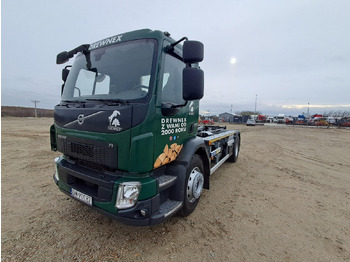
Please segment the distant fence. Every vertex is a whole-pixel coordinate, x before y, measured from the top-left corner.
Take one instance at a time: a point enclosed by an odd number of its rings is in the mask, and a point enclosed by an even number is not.
[[[1,117],[5,117],[9,116],[16,117],[35,117],[35,109],[33,108],[22,107],[6,106],[1,106]],[[37,108],[37,116],[40,117],[52,117],[54,116],[54,112],[53,110],[45,109],[41,109]]]

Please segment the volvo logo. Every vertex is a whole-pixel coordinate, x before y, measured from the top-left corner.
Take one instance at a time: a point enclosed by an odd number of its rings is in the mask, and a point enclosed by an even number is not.
[[[100,114],[102,114],[105,112],[103,111],[99,111],[94,113],[93,113],[86,116],[83,114],[79,114],[76,120],[70,122],[64,125],[64,127],[68,127],[76,125],[77,122],[80,126],[81,125],[85,122],[84,121],[94,116],[96,116]]]
[[[82,125],[84,121],[84,114],[80,114],[77,119],[79,125]]]

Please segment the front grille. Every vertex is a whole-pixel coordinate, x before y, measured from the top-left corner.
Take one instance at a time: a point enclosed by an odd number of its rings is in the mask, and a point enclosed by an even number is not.
[[[71,152],[72,154],[79,155],[85,158],[92,159],[94,156],[94,147],[90,145],[83,144],[74,142],[71,142],[70,146],[71,148]]]
[[[57,141],[58,152],[59,151],[68,156],[77,159],[98,164],[104,166],[116,169],[118,167],[117,162],[117,146],[109,143],[70,137],[59,135],[58,134]]]

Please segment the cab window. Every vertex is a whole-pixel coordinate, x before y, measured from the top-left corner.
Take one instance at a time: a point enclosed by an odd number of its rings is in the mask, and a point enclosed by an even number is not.
[[[167,54],[165,58],[165,63],[163,75],[162,91],[161,102],[164,103],[169,103],[177,105],[184,104],[185,102],[182,97],[182,72],[185,65],[182,61],[172,56]]]

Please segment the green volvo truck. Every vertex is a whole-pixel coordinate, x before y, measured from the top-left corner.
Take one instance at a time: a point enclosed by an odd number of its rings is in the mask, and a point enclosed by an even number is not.
[[[142,226],[155,225],[178,213],[186,216],[192,213],[197,205],[203,190],[209,188],[210,175],[226,160],[236,163],[240,147],[240,132],[217,126],[199,126],[199,100],[204,96],[204,74],[199,65],[204,56],[204,48],[201,42],[189,40],[185,37],[175,41],[168,32],[155,31],[144,29],[121,34],[90,44],[84,44],[70,51],[58,54],[56,64],[63,64],[75,56],[74,64],[62,69],[62,81],[61,100],[54,110],[54,123],[50,129],[51,150],[63,153],[55,159],[56,170],[53,177],[56,184],[61,191],[93,208],[126,224]]]

